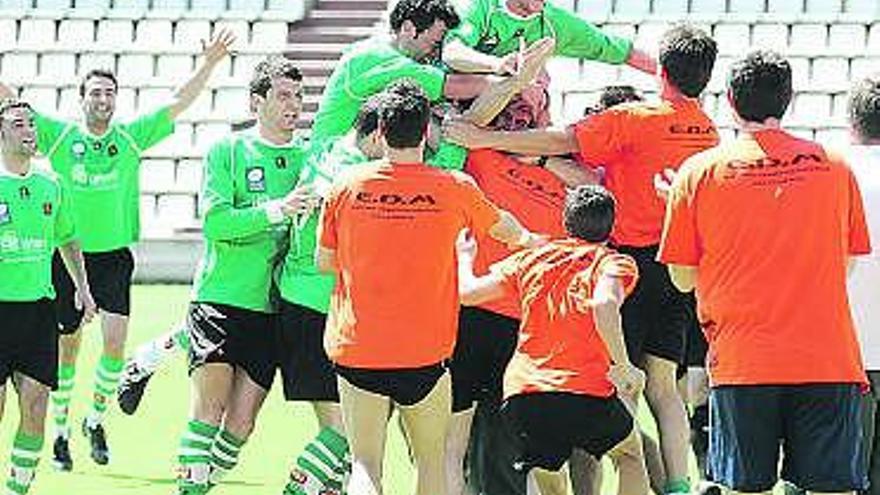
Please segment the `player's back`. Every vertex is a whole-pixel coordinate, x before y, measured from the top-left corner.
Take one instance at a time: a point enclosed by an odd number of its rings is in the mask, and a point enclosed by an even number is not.
[[[680,99],[655,102],[636,102],[619,105],[588,118],[577,125],[576,131],[581,157],[587,164],[606,167],[605,185],[615,196],[617,203],[617,218],[612,237],[614,244],[639,247],[654,245],[660,240],[665,205],[654,189],[654,175],[667,168],[678,169],[685,160],[694,154],[716,145],[719,138],[714,124],[701,108],[698,99]]]

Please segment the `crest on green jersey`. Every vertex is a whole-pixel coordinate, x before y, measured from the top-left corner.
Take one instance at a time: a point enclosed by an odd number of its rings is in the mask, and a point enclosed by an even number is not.
[[[11,222],[11,214],[9,205],[5,202],[0,202],[0,225],[6,224]]]
[[[275,160],[275,164],[278,169],[285,169],[287,166],[287,162],[286,157],[282,156],[278,156]]]
[[[75,158],[79,159],[83,158],[86,151],[86,147],[84,142],[80,141],[75,141],[71,146],[71,151]]]
[[[112,143],[108,146],[107,153],[108,151],[108,156],[112,157],[118,154],[118,149],[116,145]]]
[[[261,167],[251,167],[246,170],[247,190],[250,192],[266,192],[265,170]]]

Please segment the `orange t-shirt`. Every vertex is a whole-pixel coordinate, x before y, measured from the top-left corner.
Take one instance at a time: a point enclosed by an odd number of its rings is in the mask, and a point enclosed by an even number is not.
[[[332,361],[345,366],[376,369],[412,368],[435,364],[450,357],[455,343],[459,302],[455,240],[463,228],[482,234],[499,221],[499,212],[464,173],[443,171],[423,164],[393,164],[379,162],[355,167],[337,180],[325,204],[320,233],[320,246],[335,250],[338,278],[331,300],[325,336],[325,348]]]
[[[507,367],[504,378],[504,396],[540,392],[567,392],[602,397],[612,396],[614,387],[607,377],[611,361],[607,348],[596,328],[590,299],[597,282],[601,276],[621,278],[626,294],[631,291],[637,280],[637,267],[633,259],[602,246],[572,239],[564,239],[551,242],[540,248],[520,251],[492,266],[492,271],[500,275],[505,292],[521,300],[522,316],[517,348]]]
[[[866,381],[845,290],[848,257],[871,252],[860,193],[852,172],[842,158],[831,155],[821,145],[797,138],[779,130],[768,130],[743,136],[735,141],[700,154],[686,162],[674,184],[658,259],[664,263],[697,267],[697,294],[700,321],[709,342],[708,364],[713,385],[755,384],[846,383]]]
[[[654,189],[654,175],[667,168],[678,169],[684,160],[696,153],[716,145],[719,140],[714,124],[701,108],[697,100],[665,100],[657,103],[638,102],[619,105],[589,117],[577,124],[574,130],[582,162],[590,166],[605,168],[605,185],[616,197],[616,221],[611,237],[615,245],[642,247],[659,244],[662,227],[664,205]]]
[[[501,208],[510,212],[530,231],[558,238],[566,235],[562,220],[562,215],[566,194],[565,186],[554,174],[542,168],[520,163],[515,157],[489,149],[470,151],[464,170],[470,174],[487,197]],[[503,259],[513,253],[506,245],[486,235],[477,235],[478,250],[474,265],[475,273],[480,276],[488,273],[490,265]],[[485,304],[481,308],[516,319],[520,318],[520,301],[513,297],[505,298]]]

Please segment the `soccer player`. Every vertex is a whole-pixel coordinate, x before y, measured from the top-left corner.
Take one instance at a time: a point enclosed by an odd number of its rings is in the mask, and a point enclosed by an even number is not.
[[[339,177],[325,202],[317,252],[318,268],[338,275],[329,310],[324,348],[336,366],[341,407],[352,456],[352,474],[347,487],[347,494],[380,493],[387,416],[392,403],[399,407],[417,469],[417,493],[421,495],[445,493],[444,459],[446,430],[451,408],[450,379],[443,364],[451,356],[455,340],[457,301],[454,247],[457,234],[464,226],[512,245],[534,243],[537,239],[508,214],[500,213],[465,176],[458,172],[444,172],[423,164],[423,149],[430,112],[427,96],[416,86],[407,82],[394,84],[383,94],[379,125],[387,160],[350,169]]]
[[[624,340],[619,311],[624,298],[633,290],[637,277],[637,265],[631,257],[617,253],[606,246],[614,221],[614,199],[602,186],[585,185],[571,191],[566,198],[563,222],[568,235],[539,248],[522,250],[493,265],[488,275],[474,276],[474,249],[459,249],[461,297],[464,304],[474,304],[512,296],[521,303],[522,320],[515,352],[504,374],[504,412],[522,443],[516,464],[523,472],[535,468],[542,495],[568,494],[566,478],[546,471],[558,471],[578,446],[598,458],[608,452],[620,472],[619,494],[648,493],[649,489],[637,428],[624,400],[633,411],[645,382],[645,374],[631,363]]]
[[[227,136],[213,146],[206,157],[202,198],[203,202],[205,249],[194,281],[193,300],[187,314],[190,374],[192,383],[191,416],[180,442],[178,487],[182,495],[197,495],[205,493],[235,466],[240,451],[252,430],[255,420],[274,378],[276,366],[276,306],[273,299],[273,274],[283,258],[286,247],[290,219],[316,207],[315,197],[308,188],[298,183],[308,152],[306,143],[294,133],[302,108],[302,76],[292,62],[281,57],[270,57],[258,63],[250,82],[250,107],[258,121],[254,128]]]
[[[880,431],[878,427],[878,401],[880,397],[880,341],[875,333],[880,324],[880,310],[876,304],[880,295],[880,256],[875,254],[857,259],[848,280],[849,288],[848,294],[855,324],[860,338],[862,355],[871,387],[870,393],[866,395],[866,403],[864,423],[869,483],[868,494],[875,495],[880,494]],[[872,245],[880,247],[880,154],[880,76],[874,75],[855,82],[849,98],[849,118],[854,145],[850,154],[850,164],[861,191]]]
[[[792,136],[781,128],[780,121],[792,97],[791,66],[774,52],[757,51],[733,63],[728,78],[728,95],[742,132],[736,140],[695,155],[682,166],[671,188],[659,259],[668,264],[672,280],[681,291],[696,290],[700,319],[709,344],[708,370],[711,377],[709,467],[711,478],[734,492],[769,493],[776,482],[780,450],[783,454],[782,477],[809,492],[850,493],[866,488],[867,480],[862,450],[861,387],[867,383],[845,289],[848,263],[852,257],[871,252],[860,192],[855,176],[845,160],[818,144]]]
[[[123,363],[130,308],[130,288],[134,262],[130,248],[139,238],[139,166],[142,153],[173,133],[175,119],[197,99],[217,64],[225,58],[234,39],[230,32],[220,31],[205,45],[201,63],[189,80],[178,89],[168,104],[128,122],[113,121],[118,85],[116,76],[110,71],[95,69],[86,74],[79,87],[83,114],[81,122],[60,121],[41,113],[35,113],[39,151],[48,158],[71,195],[72,213],[82,247],[96,301],[100,310],[104,346],[95,374],[93,399],[89,413],[83,422],[83,433],[89,438],[92,458],[97,464],[108,464],[110,455],[103,424],[106,411],[115,393]],[[58,469],[70,471],[73,464],[69,448],[69,408],[76,371],[76,361],[81,339],[81,314],[73,305],[73,285],[62,269],[60,258],[55,258],[54,282],[58,295],[56,302],[61,330],[59,385],[52,397],[56,434],[53,459]],[[3,86],[1,93],[7,96],[12,92]]]
[[[443,60],[454,70],[465,73],[478,73],[511,74],[517,71],[522,45],[530,45],[541,38],[553,38],[556,43],[555,55],[615,64],[625,64],[652,75],[656,74],[657,66],[656,60],[645,52],[634,47],[631,41],[604,33],[595,26],[573,13],[546,0],[452,0],[461,19],[461,24],[449,33],[443,48]]]
[[[683,357],[685,336],[694,314],[689,299],[675,289],[664,266],[655,260],[661,232],[664,207],[654,188],[653,176],[667,168],[676,169],[689,156],[719,142],[715,126],[702,109],[698,98],[710,79],[717,52],[715,41],[701,30],[687,25],[679,25],[667,31],[660,41],[660,101],[620,105],[586,118],[574,127],[564,130],[539,130],[516,132],[493,132],[457,123],[446,128],[450,138],[469,147],[486,147],[536,155],[576,152],[585,164],[605,168],[605,184],[618,200],[619,214],[610,240],[620,251],[635,257],[642,275],[632,295],[622,306],[624,329],[630,356],[647,373],[646,400],[658,424],[660,445],[666,476],[665,493],[681,493],[690,491],[687,460],[689,429],[686,410],[676,387],[676,370]]]
[[[20,421],[13,443],[9,475],[5,484],[6,494],[25,495],[31,486],[42,449],[49,390],[57,386],[58,349],[57,328],[52,303],[55,294],[52,282],[52,252],[57,248],[74,282],[77,306],[82,310],[84,322],[92,319],[95,312],[95,304],[90,292],[82,255],[74,235],[74,228],[68,197],[54,173],[32,162],[37,146],[37,136],[29,105],[11,98],[0,103],[0,228],[0,317],[5,324],[0,336],[0,420],[3,414],[7,381],[11,380],[18,394]]]

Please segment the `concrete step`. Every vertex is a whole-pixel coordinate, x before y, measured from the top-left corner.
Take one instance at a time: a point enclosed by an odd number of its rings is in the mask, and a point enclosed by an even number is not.
[[[348,44],[310,43],[289,43],[285,48],[284,52],[287,57],[296,60],[338,60]]]
[[[376,32],[372,26],[364,27],[334,26],[314,27],[301,27],[302,23],[295,23],[289,37],[290,42],[295,43],[341,43],[350,44],[370,36]]]
[[[310,12],[309,16],[297,26],[320,27],[327,27],[331,26],[344,27],[370,27],[380,22],[382,13],[377,11],[345,10],[322,10],[318,9]]]
[[[388,2],[383,0],[320,0],[317,5],[317,9],[326,10],[356,10],[367,11],[367,10],[384,12],[388,6]]]

